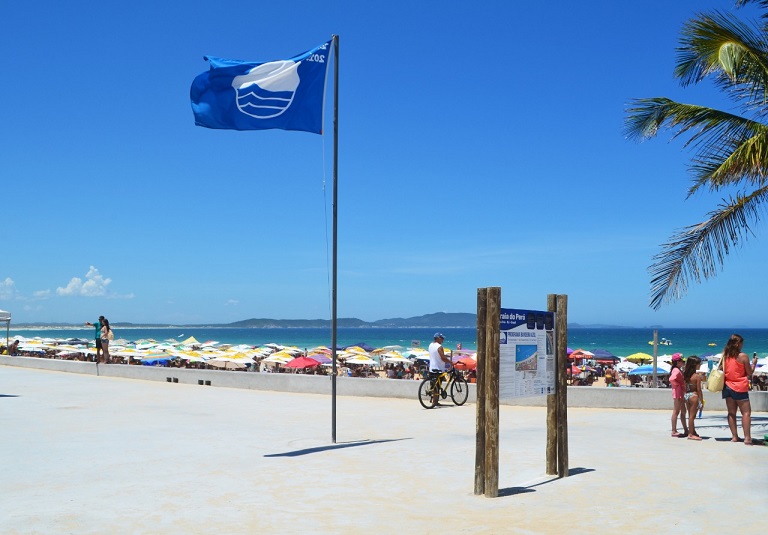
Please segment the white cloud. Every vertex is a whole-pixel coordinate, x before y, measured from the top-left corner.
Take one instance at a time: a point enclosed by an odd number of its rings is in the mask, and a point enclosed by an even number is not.
[[[15,286],[15,282],[9,277],[8,277],[0,282],[0,300],[10,300],[15,298],[17,292]]]
[[[90,266],[89,270],[85,276],[85,282],[78,277],[73,277],[69,282],[66,287],[57,287],[56,294],[60,296],[83,296],[90,297],[107,295],[107,286],[113,281],[109,278],[104,278],[94,266]]]
[[[225,304],[225,306],[237,306],[239,303],[239,301],[234,299],[229,299]]]
[[[33,297],[36,299],[46,299],[50,297],[51,293],[51,291],[46,289],[47,290],[41,290],[33,292]]]

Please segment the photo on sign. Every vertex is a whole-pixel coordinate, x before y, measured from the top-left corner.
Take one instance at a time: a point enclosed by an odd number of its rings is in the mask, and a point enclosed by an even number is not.
[[[521,345],[516,345],[515,371],[522,371],[537,370],[537,360],[538,345]]]

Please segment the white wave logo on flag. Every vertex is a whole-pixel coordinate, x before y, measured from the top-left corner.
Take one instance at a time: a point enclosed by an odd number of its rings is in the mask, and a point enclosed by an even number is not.
[[[300,82],[298,71],[300,63],[289,60],[284,60],[265,63],[250,70],[248,74],[237,76],[232,80],[232,86],[236,92],[237,108],[243,113],[258,119],[269,119],[280,115],[286,111],[291,105]]]

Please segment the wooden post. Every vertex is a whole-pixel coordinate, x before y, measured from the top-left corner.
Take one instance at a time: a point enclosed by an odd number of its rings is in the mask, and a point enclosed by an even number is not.
[[[485,348],[486,347],[484,372],[485,376],[485,421],[486,425],[485,444],[485,483],[484,488],[486,497],[498,497],[499,428],[499,375],[500,353],[500,319],[501,287],[489,287],[487,295],[486,330]]]
[[[551,475],[557,474],[557,393],[558,387],[557,382],[559,374],[558,371],[558,365],[555,368],[555,392],[547,396],[547,412],[546,423],[547,427],[546,450],[546,474]],[[557,297],[554,293],[547,296],[547,312],[557,313]],[[557,354],[554,361],[557,363]]]
[[[477,348],[476,411],[476,444],[475,467],[474,494],[479,495],[484,494],[485,490],[485,430],[486,426],[485,413],[485,384],[486,340],[487,288],[479,288],[477,292]]]
[[[567,357],[567,295],[557,295],[556,300],[556,350],[557,386],[557,468],[558,478],[567,477],[569,473],[568,448],[567,401],[566,367],[570,364]]]

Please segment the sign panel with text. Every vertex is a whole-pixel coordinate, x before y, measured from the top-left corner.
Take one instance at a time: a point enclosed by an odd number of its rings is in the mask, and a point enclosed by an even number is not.
[[[554,394],[556,382],[554,313],[550,312],[500,308],[500,357],[499,380],[499,399],[507,399],[511,398]]]

